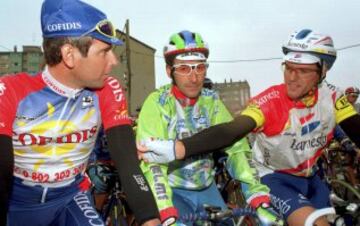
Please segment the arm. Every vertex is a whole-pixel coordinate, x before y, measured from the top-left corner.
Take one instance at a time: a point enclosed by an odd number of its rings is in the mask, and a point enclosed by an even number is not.
[[[356,146],[349,138],[341,128],[338,124],[335,128],[334,135],[335,140],[337,140],[341,145],[342,149],[350,154],[356,154],[356,150],[357,148]]]
[[[252,207],[257,208],[260,204],[265,203],[270,203],[269,192],[270,192],[269,188],[265,185],[261,184],[259,178],[258,174],[255,168],[248,163],[252,161],[251,156],[252,154],[250,148],[246,139],[242,139],[242,140],[238,142],[231,148],[227,150],[228,158],[226,163],[226,167],[230,175],[235,179],[241,181],[243,191],[242,191],[247,201]]]
[[[108,141],[108,147],[111,156],[119,173],[120,179],[123,183],[122,183],[124,191],[127,195],[127,199],[130,207],[134,214],[137,221],[141,224],[146,223],[150,220],[153,220],[159,217],[155,201],[150,189],[139,167],[140,163],[136,155],[136,146],[133,131],[130,125],[125,125],[121,126],[116,126],[106,130],[106,134]]]
[[[266,186],[260,183],[259,177],[257,172],[254,166],[249,165],[252,160],[252,155],[250,147],[247,138],[242,138],[233,145],[225,150],[228,157],[226,163],[226,168],[232,178],[240,181],[243,189],[242,190],[247,202],[249,203],[251,207],[256,208],[262,204],[267,205],[270,203],[269,188]],[[218,100],[218,109],[216,110],[217,114],[215,114],[215,124],[231,121],[232,117],[226,108],[220,100]],[[257,111],[257,114],[263,115],[258,108],[248,108],[242,113],[253,115],[249,112]]]
[[[175,133],[171,134],[168,130],[168,124],[164,117],[166,114],[166,118],[170,118],[168,107],[172,105],[170,104],[164,106],[159,103],[159,99],[158,92],[154,92],[146,99],[142,107],[138,120],[138,125],[136,133],[137,141],[140,142],[152,138],[166,139],[175,136]],[[153,192],[160,214],[160,218],[162,222],[170,222],[175,220],[178,216],[176,209],[174,207],[172,200],[172,190],[169,183],[167,174],[168,166],[167,164],[146,163],[142,161],[141,168]]]
[[[340,124],[339,124],[341,127],[351,140],[352,141],[356,144],[357,147],[360,147],[360,130],[359,132],[360,124],[360,115],[358,114],[356,114],[340,122]]]
[[[8,136],[4,135],[0,135],[0,145],[1,149],[0,166],[0,185],[1,183],[0,190],[0,225],[6,225],[6,221],[8,209],[8,201],[11,194],[12,186],[13,169],[14,165],[14,159],[12,142],[12,138]]]
[[[169,139],[165,141],[159,140],[153,140],[146,142],[145,147],[138,147],[139,151],[139,157],[147,161],[152,162],[167,163],[176,159],[180,160],[195,155],[213,152],[229,146],[245,136],[255,128],[260,128],[263,124],[264,120],[255,119],[247,114],[245,115],[241,115],[229,122],[219,124],[208,128],[190,137],[180,140],[174,140],[174,138],[166,138]],[[262,115],[261,110],[256,110],[260,113],[260,119]]]
[[[225,123],[216,125],[202,131],[196,134],[191,137],[176,142],[175,146],[177,159],[185,158],[193,155],[211,152],[222,148],[230,146],[238,140],[244,137],[256,127],[256,123],[255,120],[248,116],[240,115],[232,121]],[[204,145],[205,142],[208,145]]]

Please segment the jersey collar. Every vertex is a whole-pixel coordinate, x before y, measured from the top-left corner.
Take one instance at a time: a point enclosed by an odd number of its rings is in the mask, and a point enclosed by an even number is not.
[[[198,97],[194,98],[189,98],[183,94],[179,88],[175,85],[173,85],[171,91],[177,100],[178,100],[182,107],[190,106],[194,106],[198,99]]]
[[[50,73],[47,67],[46,66],[42,74],[42,78],[48,87],[56,93],[63,96],[70,98],[74,98],[79,95],[79,93],[83,90],[81,89],[74,89],[66,86],[57,81]]]
[[[299,101],[294,102],[296,108],[307,108],[312,107],[317,103],[318,99],[318,89],[315,90],[315,91],[308,95],[303,98]]]

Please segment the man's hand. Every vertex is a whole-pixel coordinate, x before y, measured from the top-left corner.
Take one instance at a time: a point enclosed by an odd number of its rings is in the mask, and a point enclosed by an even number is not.
[[[168,163],[176,159],[175,150],[175,141],[173,140],[164,140],[148,139],[137,144],[138,152],[138,156],[140,160],[144,160],[145,162],[160,163]]]
[[[159,219],[151,219],[153,220],[149,220],[143,223],[142,226],[157,226],[161,225],[160,226],[162,225]]]
[[[247,203],[248,201],[250,207],[254,209],[257,209],[259,207],[268,208],[270,205],[270,198],[269,194],[261,193],[254,193],[247,199]]]
[[[267,209],[265,208],[259,207],[256,211],[260,221],[261,221],[261,225],[272,226],[276,226],[274,225],[280,226],[284,225],[284,221]]]
[[[160,219],[162,223],[162,226],[169,226],[175,224],[176,221],[178,217],[178,212],[176,208],[174,207],[170,207],[163,209],[159,211],[160,215]]]

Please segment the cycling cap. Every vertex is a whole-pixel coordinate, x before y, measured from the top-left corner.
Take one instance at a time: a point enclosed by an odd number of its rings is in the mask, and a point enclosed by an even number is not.
[[[359,95],[360,93],[359,89],[356,87],[348,87],[345,91],[345,93],[346,95],[351,94],[355,94]]]
[[[209,57],[209,52],[208,45],[204,41],[199,33],[194,33],[186,30],[178,33],[174,34],[170,37],[169,43],[164,47],[163,53],[167,64],[171,65],[174,59],[187,60],[205,60]]]
[[[336,57],[336,50],[334,47],[332,37],[318,33],[308,29],[304,29],[299,31],[295,31],[290,37],[286,43],[282,47],[283,52],[285,55],[284,60],[292,62],[297,63],[305,64],[318,63],[322,66],[325,64],[328,71],[331,68],[335,61]]]
[[[121,45],[122,41],[117,38],[115,30],[112,25],[107,19],[106,15],[96,8],[79,0],[45,0],[42,5],[41,14],[41,25],[43,37],[47,38],[58,37],[79,37],[87,35],[110,44]]]

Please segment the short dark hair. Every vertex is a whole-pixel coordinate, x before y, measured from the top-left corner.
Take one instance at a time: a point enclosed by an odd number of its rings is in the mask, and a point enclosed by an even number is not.
[[[62,61],[61,48],[62,46],[66,44],[70,44],[79,49],[79,50],[82,55],[82,56],[86,57],[89,49],[91,45],[93,39],[91,37],[85,36],[83,37],[64,37],[48,38],[44,38],[43,42],[43,46],[45,63],[50,66],[53,66],[58,64]]]

